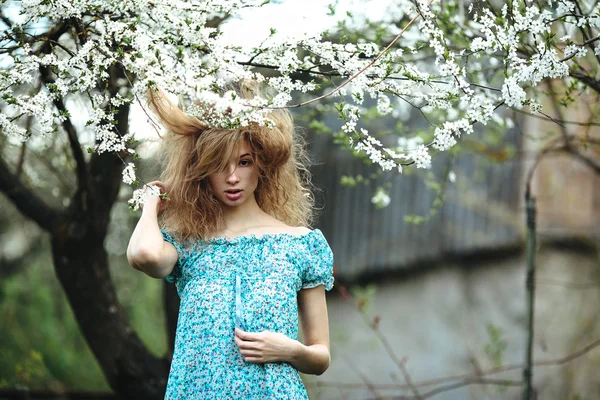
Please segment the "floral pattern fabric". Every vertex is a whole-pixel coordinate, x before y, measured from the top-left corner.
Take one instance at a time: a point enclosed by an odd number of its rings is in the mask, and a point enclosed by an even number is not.
[[[181,301],[174,350],[165,399],[309,399],[298,372],[291,364],[284,362],[258,364],[245,362],[234,340],[234,326],[252,332],[270,331],[279,332],[293,339],[298,339],[298,316],[297,291],[322,285],[329,291],[333,286],[333,254],[321,231],[316,229],[302,235],[295,235],[286,233],[242,236],[230,239],[223,237],[207,240],[184,246],[163,230],[163,238],[175,246],[179,257],[172,272],[164,279],[175,284]]]

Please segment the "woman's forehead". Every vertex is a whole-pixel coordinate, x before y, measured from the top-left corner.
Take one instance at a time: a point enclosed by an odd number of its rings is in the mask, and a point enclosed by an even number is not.
[[[234,156],[241,156],[245,154],[252,154],[252,149],[248,140],[244,138],[244,140],[239,141],[234,150]]]

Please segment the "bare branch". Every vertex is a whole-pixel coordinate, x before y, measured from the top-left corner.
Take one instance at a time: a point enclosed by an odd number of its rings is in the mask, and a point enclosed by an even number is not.
[[[0,191],[4,192],[22,214],[35,221],[40,227],[48,232],[53,233],[57,228],[61,215],[59,211],[51,207],[47,204],[21,182],[10,169],[2,157],[0,157]]]
[[[583,153],[577,149],[570,146],[566,146],[563,150],[569,153],[589,167],[594,170],[594,172],[600,175],[600,162],[596,159],[589,156]]]
[[[520,386],[524,385],[522,381],[508,380],[499,379],[481,378],[474,377],[470,379],[466,379],[461,382],[459,382],[440,387],[423,394],[422,399],[426,399],[434,397],[438,394],[462,387],[475,384],[484,385],[516,386],[520,387]]]
[[[513,364],[478,372],[477,374],[464,374],[426,380],[414,383],[414,387],[419,388],[445,384],[449,384],[442,390],[436,389],[421,395],[424,398],[430,398],[434,394],[458,388],[466,385],[477,384],[509,385],[512,386],[522,385],[522,381],[515,381],[499,379],[482,378],[482,377],[511,371],[521,370],[525,367],[520,364]],[[568,363],[600,347],[600,338],[577,351],[561,358],[534,362],[532,366],[560,366]],[[347,383],[319,382],[319,386],[338,387],[353,389],[359,389],[364,387],[364,384],[356,383]],[[381,384],[371,383],[372,387],[378,389],[394,390],[395,389],[405,390],[411,388],[406,384]]]
[[[69,142],[76,164],[76,169],[78,185],[79,189],[87,191],[90,187],[90,177],[83,151],[78,139],[77,133],[71,121],[70,117],[66,116],[62,123],[63,128],[68,136]],[[67,111],[62,99],[55,99],[54,103],[57,108],[65,114]]]
[[[4,15],[3,10],[0,10],[0,20],[10,29],[12,29],[12,22],[8,17]]]
[[[560,119],[564,119],[561,111],[559,105],[556,92],[554,89],[553,81],[548,79],[547,84],[550,90],[551,96],[550,94],[551,100],[550,102],[555,112],[559,117]],[[569,134],[565,125],[557,124],[560,126],[560,130],[564,140],[565,145],[568,145],[568,140]]]
[[[561,133],[563,138],[563,146],[556,149],[553,151],[564,151],[572,155],[594,170],[594,171],[600,175],[600,162],[597,160],[585,154],[573,145],[569,139],[571,136],[564,125],[559,124]],[[556,114],[562,119],[562,113],[558,103],[555,98],[556,94],[553,94],[551,103],[553,106]],[[549,79],[548,84],[551,93],[555,93],[552,82]]]
[[[402,373],[404,377],[406,383],[417,400],[422,400],[426,397],[421,396],[418,390],[414,385],[411,378],[405,365],[407,361],[406,357],[404,357],[401,361],[399,366]]]
[[[578,80],[587,85],[595,91],[600,94],[600,81],[588,75],[584,74],[583,73],[571,70],[569,73],[570,76]]]
[[[26,147],[26,142],[23,142],[21,146],[21,151],[20,149],[19,157],[17,163],[16,173],[16,177],[20,177],[21,173],[22,173],[26,150],[27,146]]]
[[[349,358],[345,355],[344,354],[344,358],[347,364],[360,378],[374,397],[377,398],[381,397],[377,390],[376,385],[373,384],[366,375],[361,372]]]
[[[27,146],[26,142],[23,142],[21,148],[18,161],[17,163],[16,174],[17,177],[20,177],[24,163]],[[33,116],[29,115],[26,122],[26,134],[30,136],[30,131],[33,120]]]
[[[521,114],[538,119],[554,122],[558,124],[570,125],[587,126],[600,126],[600,122],[584,122],[568,120],[563,120],[556,118],[550,116],[545,114],[542,116],[514,108],[510,109]]]

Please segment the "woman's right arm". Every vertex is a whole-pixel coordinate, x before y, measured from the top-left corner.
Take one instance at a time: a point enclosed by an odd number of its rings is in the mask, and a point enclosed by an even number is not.
[[[159,197],[154,197],[147,200],[143,207],[142,215],[139,220],[130,239],[127,251],[127,257],[128,261],[132,267],[141,271],[154,278],[163,278],[171,273],[178,259],[178,255],[174,246],[170,243],[164,240],[158,224],[158,215],[160,211],[162,199]]]

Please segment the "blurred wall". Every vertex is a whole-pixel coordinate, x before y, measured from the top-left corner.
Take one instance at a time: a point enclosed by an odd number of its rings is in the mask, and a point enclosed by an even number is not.
[[[376,315],[380,318],[378,328],[398,360],[406,357],[406,368],[415,385],[428,380],[463,374],[472,375],[478,371],[492,369],[498,361],[503,365],[525,363],[526,338],[525,257],[517,251],[496,260],[472,259],[468,261],[438,262],[434,271],[402,279],[388,279],[378,282],[374,293],[361,313],[355,299],[344,300],[338,293],[328,297],[332,350],[331,368],[319,377],[305,377],[309,383],[312,399],[358,399],[391,398],[402,395],[412,396],[411,391],[391,388],[405,383],[402,373],[371,326]],[[567,356],[600,338],[600,321],[597,317],[600,300],[600,271],[596,248],[574,247],[556,243],[543,247],[538,254],[538,265],[535,326],[534,360],[553,360]],[[535,367],[534,380],[540,399],[574,399],[577,394],[583,399],[597,399],[600,376],[596,373],[600,367],[600,349],[597,348],[569,363],[559,366]],[[436,394],[433,398],[445,400],[486,399],[492,400],[521,399],[522,386],[468,385]],[[522,381],[521,369],[506,373],[490,375],[489,378]],[[422,395],[437,388],[436,384],[417,388]],[[496,339],[489,332],[490,327],[500,330]],[[492,356],[494,349],[499,350],[499,358]]]

